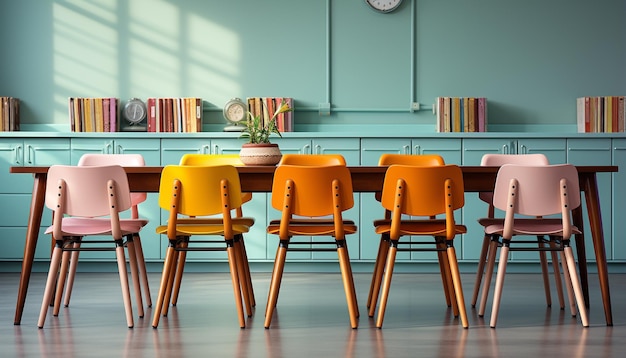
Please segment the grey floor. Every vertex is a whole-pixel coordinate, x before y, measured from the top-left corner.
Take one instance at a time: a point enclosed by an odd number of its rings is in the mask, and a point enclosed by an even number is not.
[[[332,273],[285,273],[276,315],[271,330],[263,328],[263,314],[269,280],[268,273],[253,273],[257,305],[255,314],[248,321],[246,330],[238,327],[229,277],[222,273],[188,273],[185,277],[179,303],[161,323],[157,330],[150,327],[151,317],[136,320],[135,329],[126,327],[118,280],[116,273],[79,273],[70,307],[63,308],[58,318],[49,314],[44,329],[35,327],[46,274],[33,274],[22,322],[19,326],[13,326],[18,274],[0,274],[0,357],[317,357],[626,357],[626,274],[610,275],[614,322],[614,327],[606,327],[595,275],[590,275],[591,291],[590,328],[583,328],[577,319],[556,306],[547,309],[539,274],[508,274],[497,329],[491,329],[469,304],[474,276],[464,273],[463,278],[471,328],[463,329],[444,303],[438,274],[397,274],[394,279],[383,330],[375,328],[364,307],[370,278],[369,274],[355,274],[361,316],[358,330],[350,329],[340,276]],[[156,293],[159,275],[153,273],[150,277],[154,297]]]

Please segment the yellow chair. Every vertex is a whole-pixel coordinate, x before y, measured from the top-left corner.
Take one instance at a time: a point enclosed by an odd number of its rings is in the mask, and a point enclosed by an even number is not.
[[[170,211],[167,225],[158,226],[156,233],[166,234],[169,241],[152,324],[156,329],[166,300],[167,291],[171,289],[171,278],[174,274],[178,251],[192,250],[196,249],[205,251],[226,250],[228,259],[240,327],[245,328],[244,303],[248,316],[252,315],[250,295],[247,284],[240,284],[246,280],[242,244],[242,235],[249,231],[249,220],[233,217],[232,211],[242,206],[242,197],[238,172],[234,166],[227,165],[219,166],[187,166],[167,165],[162,171],[159,192],[159,207]],[[208,236],[206,235],[222,236],[221,245],[205,246],[211,241],[189,240],[194,235]],[[203,244],[202,248],[188,247],[194,243]],[[219,220],[204,217],[219,215]]]
[[[354,203],[351,176],[347,167],[343,165],[317,166],[299,165],[279,165],[275,171],[272,190],[272,207],[281,211],[281,219],[270,222],[267,229],[268,234],[278,235],[280,240],[278,246],[271,279],[264,324],[266,328],[270,327],[280,288],[286,257],[288,251],[308,251],[333,250],[337,251],[349,313],[351,328],[358,328],[358,307],[349,257],[346,242],[346,235],[356,233],[357,227],[352,221],[343,219],[343,212],[353,207]],[[296,240],[296,236],[332,236],[334,240],[306,242],[302,247],[303,242]]]
[[[378,166],[388,166],[396,164],[400,165],[429,166],[444,165],[444,159],[439,155],[435,154],[419,155],[397,154],[391,154],[387,153],[382,155],[379,159]],[[372,317],[376,306],[376,302],[372,302],[373,291],[379,291],[382,279],[387,254],[389,245],[389,241],[387,235],[381,235],[380,241],[369,291],[366,307],[370,309],[369,316]],[[450,298],[444,283],[444,291],[446,298],[447,304],[450,305]],[[381,198],[381,192],[375,192],[375,199],[380,202]],[[390,219],[390,212],[385,209],[385,219]],[[440,267],[443,279],[444,270],[440,256]],[[410,243],[407,243],[408,247],[407,250],[411,249]],[[440,252],[437,253],[441,256]]]
[[[197,154],[184,154],[181,158],[179,165],[196,166],[206,166],[227,165],[240,166],[245,165],[241,161],[238,154]],[[179,251],[177,258],[176,269],[169,285],[173,288],[167,292],[166,297],[168,297],[165,302],[170,302],[174,307],[177,303],[179,294],[186,260],[186,255],[187,251]],[[241,240],[243,255],[244,272],[246,275],[246,283],[250,297],[252,308],[256,305],[253,288],[245,245],[242,236]],[[255,222],[254,218],[248,217],[244,218],[242,207],[237,207],[235,211],[237,219],[248,226],[252,226]],[[242,203],[249,202],[252,198],[252,193],[242,193]],[[162,314],[167,315],[169,303],[166,303]],[[187,245],[184,241],[181,245]],[[204,219],[210,220],[208,217]]]
[[[435,241],[429,241],[433,251],[445,251],[448,255],[441,255],[446,273],[447,292],[454,293],[456,300],[451,301],[455,316],[460,316],[463,327],[467,329],[468,323],[461,281],[453,242],[455,235],[466,233],[466,227],[455,222],[454,212],[464,206],[464,187],[462,171],[457,165],[449,165],[425,167],[399,165],[391,165],[386,171],[381,200],[381,205],[392,213],[390,219],[375,221],[375,233],[388,237],[389,244],[383,279],[376,326],[382,328],[400,236],[409,235],[434,237]],[[408,215],[421,218],[403,219]],[[443,214],[442,219],[432,217]],[[378,298],[374,296],[372,302],[376,302]],[[375,296],[379,293],[374,291]]]

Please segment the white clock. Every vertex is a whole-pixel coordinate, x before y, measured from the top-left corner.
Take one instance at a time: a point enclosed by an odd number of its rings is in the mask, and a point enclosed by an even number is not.
[[[391,12],[395,10],[399,7],[403,0],[365,0],[366,4],[371,8],[379,12],[383,13],[387,13]]]
[[[147,127],[147,111],[146,104],[141,100],[137,98],[130,98],[127,102],[123,108],[122,114],[127,123],[121,126],[121,131],[145,131]]]
[[[247,104],[243,102],[240,98],[233,98],[227,102],[224,106],[223,111],[223,115],[230,125],[225,127],[223,131],[230,132],[238,132],[244,129],[243,123],[247,118],[248,108]]]

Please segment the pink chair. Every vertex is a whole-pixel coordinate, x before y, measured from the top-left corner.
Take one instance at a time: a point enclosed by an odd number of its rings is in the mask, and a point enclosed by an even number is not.
[[[486,154],[482,157],[481,166],[501,166],[505,164],[538,165],[550,165],[547,157],[543,154],[521,154],[517,155],[505,154]],[[490,236],[485,234],[479,259],[471,305],[475,307],[480,289],[486,261],[488,255]],[[504,218],[495,218],[495,211],[492,203],[493,197],[493,192],[479,192],[479,199],[488,204],[487,217],[479,219],[479,223],[484,227],[497,223],[502,223]],[[548,268],[546,257],[544,251],[539,251],[539,256],[542,270],[546,300],[547,305],[551,307],[551,298]],[[564,303],[561,276],[558,265],[553,265],[557,292],[561,309],[564,309]],[[482,290],[481,304],[479,308],[479,316],[484,316],[485,304],[488,297],[488,288]],[[537,243],[540,247],[544,245],[544,241],[542,236],[537,236]],[[552,252],[552,262],[558,262],[556,252]]]
[[[489,287],[499,241],[502,246],[500,255],[491,316],[490,327],[495,328],[497,321],[508,258],[511,243],[516,235],[543,235],[549,238],[550,248],[536,247],[537,250],[549,249],[562,252],[565,257],[561,261],[573,316],[576,315],[576,303],[584,327],[588,326],[587,314],[570,242],[571,235],[581,233],[571,222],[571,211],[580,206],[580,193],[577,169],[570,164],[536,166],[504,164],[498,172],[493,197],[494,208],[505,211],[505,218],[503,222],[485,226],[485,234],[491,237],[484,287]]]
[[[135,293],[140,316],[144,316],[141,293],[139,288],[137,260],[133,238],[146,225],[144,220],[120,220],[119,213],[130,209],[132,205],[126,171],[120,166],[94,166],[88,167],[53,165],[48,172],[45,205],[53,211],[53,224],[46,230],[46,234],[52,234],[55,244],[53,251],[38,323],[38,328],[43,328],[48,310],[56,285],[63,287],[64,279],[68,269],[69,255],[72,250],[81,250],[80,245],[74,245],[81,242],[83,237],[97,235],[112,235],[111,245],[90,245],[89,250],[109,250],[114,246],[116,253],[121,286],[128,328],[134,326],[124,246],[128,248],[131,273],[135,281]],[[54,308],[57,315],[60,299],[57,299]]]
[[[117,165],[129,167],[134,166],[145,166],[145,160],[141,154],[101,154],[89,153],[81,156],[77,166],[88,166]],[[137,232],[133,239],[139,267],[139,277],[142,289],[143,289],[145,302],[148,307],[152,307],[151,295],[145,261],[140,236]],[[75,251],[72,256],[65,295],[64,305],[67,307],[69,303],[78,261],[78,257],[79,251]],[[147,194],[143,193],[131,192],[131,219],[136,220],[140,219],[139,216],[138,205],[147,199]],[[148,221],[141,218],[146,226]]]

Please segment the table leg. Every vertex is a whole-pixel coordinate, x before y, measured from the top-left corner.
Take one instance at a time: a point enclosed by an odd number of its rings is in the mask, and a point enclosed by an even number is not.
[[[579,265],[579,273],[583,295],[586,307],[589,308],[590,302],[589,295],[588,272],[586,256],[586,250],[584,238],[584,234],[575,235],[576,251]],[[579,207],[573,210],[573,221],[575,226],[582,232],[584,232],[583,217],[582,209],[579,205]]]
[[[585,176],[582,184],[584,189],[588,214],[590,223],[590,227],[593,241],[599,279],[607,326],[613,326],[609,286],[608,268],[607,264],[602,224],[601,214],[597,184],[596,173],[590,173]]]
[[[28,222],[23,260],[18,291],[17,301],[14,322],[15,325],[20,325],[25,302],[34,259],[38,236],[41,223],[45,195],[46,181],[47,176],[44,174],[35,174],[32,195],[30,211]]]

